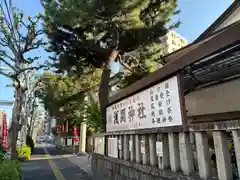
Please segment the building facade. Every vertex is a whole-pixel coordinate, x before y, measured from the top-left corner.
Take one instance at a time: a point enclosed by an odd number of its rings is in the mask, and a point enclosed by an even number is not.
[[[163,54],[164,56],[169,54],[173,52],[182,48],[188,44],[188,41],[176,32],[174,31],[169,31],[165,36],[161,38],[162,42],[160,46],[163,46]]]

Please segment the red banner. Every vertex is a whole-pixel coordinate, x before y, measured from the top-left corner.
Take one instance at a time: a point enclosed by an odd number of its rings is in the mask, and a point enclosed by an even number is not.
[[[74,135],[75,139],[74,137],[74,142],[78,142],[78,133],[77,126],[74,126]]]
[[[6,117],[6,113],[4,112],[3,116],[2,127],[2,145],[4,148],[8,148],[7,138],[8,134],[7,121]]]
[[[57,127],[56,128],[59,130],[63,129],[61,128],[63,127],[59,124],[55,126]]]
[[[59,124],[57,124],[56,127],[56,133],[59,134],[61,133],[62,126]]]

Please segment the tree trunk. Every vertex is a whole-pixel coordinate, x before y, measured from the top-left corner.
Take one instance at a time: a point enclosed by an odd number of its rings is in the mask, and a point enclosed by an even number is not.
[[[21,99],[22,97],[21,88],[15,88],[15,100],[12,114],[12,118],[11,133],[11,158],[12,160],[16,160],[17,159],[16,148],[17,139],[18,135],[19,127],[19,123],[21,112]]]
[[[108,103],[109,90],[109,86],[111,70],[107,67],[106,66],[103,70],[101,78],[101,80],[99,88],[99,96],[100,110],[103,122],[104,133],[105,131],[106,133],[106,107]],[[108,148],[107,143],[107,139],[105,135],[104,152],[104,154],[107,155],[107,150]]]
[[[101,78],[99,89],[99,99],[100,109],[101,115],[103,119],[104,129],[105,132],[106,130],[106,106],[108,105],[109,101],[109,91],[110,89],[109,84],[110,80],[111,70],[109,66],[110,66],[111,62],[115,61],[118,56],[119,52],[118,50],[114,49],[112,49],[112,50],[106,58],[105,65],[104,65],[102,73]]]
[[[10,126],[12,126],[11,135],[11,158],[12,160],[16,160],[17,158],[16,150],[17,138],[18,133],[17,129],[17,125],[16,122],[12,121],[12,125]]]
[[[108,105],[109,101],[109,94],[110,86],[109,86],[111,71],[110,66],[111,62],[115,61],[118,56],[119,53],[120,52],[115,49],[113,49],[109,55],[107,57],[105,62],[106,62],[103,69],[102,73],[101,78],[99,89],[99,96],[100,110],[103,121],[104,128],[104,132],[106,132],[106,106]],[[107,150],[108,148],[107,137],[105,136],[104,150],[104,154],[106,155],[108,154]]]
[[[101,115],[103,119],[103,124],[107,123],[106,122],[106,109],[105,109],[108,103],[109,90],[109,86],[111,70],[107,67],[106,66],[103,70],[101,77],[101,80],[99,88],[99,97],[100,109]]]
[[[34,126],[35,122],[35,118],[34,120],[33,115],[31,115],[30,123],[28,131],[28,135],[31,136]]]

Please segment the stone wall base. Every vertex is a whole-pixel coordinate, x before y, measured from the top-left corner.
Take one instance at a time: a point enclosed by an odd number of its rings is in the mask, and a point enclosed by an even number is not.
[[[169,170],[162,170],[156,167],[153,167],[145,165],[133,163],[126,161],[110,157],[106,157],[106,156],[94,153],[92,155],[92,162],[93,180],[200,180],[199,176],[188,176],[184,175],[181,173],[174,173]]]

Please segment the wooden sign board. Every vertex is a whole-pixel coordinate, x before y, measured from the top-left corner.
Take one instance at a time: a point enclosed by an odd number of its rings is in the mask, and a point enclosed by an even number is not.
[[[185,111],[182,94],[180,90],[179,76],[178,75],[157,84],[147,89],[129,97],[111,105],[107,107],[106,111],[107,115],[107,132],[121,131],[126,130],[132,130],[152,128],[178,126],[183,125],[183,115]]]

